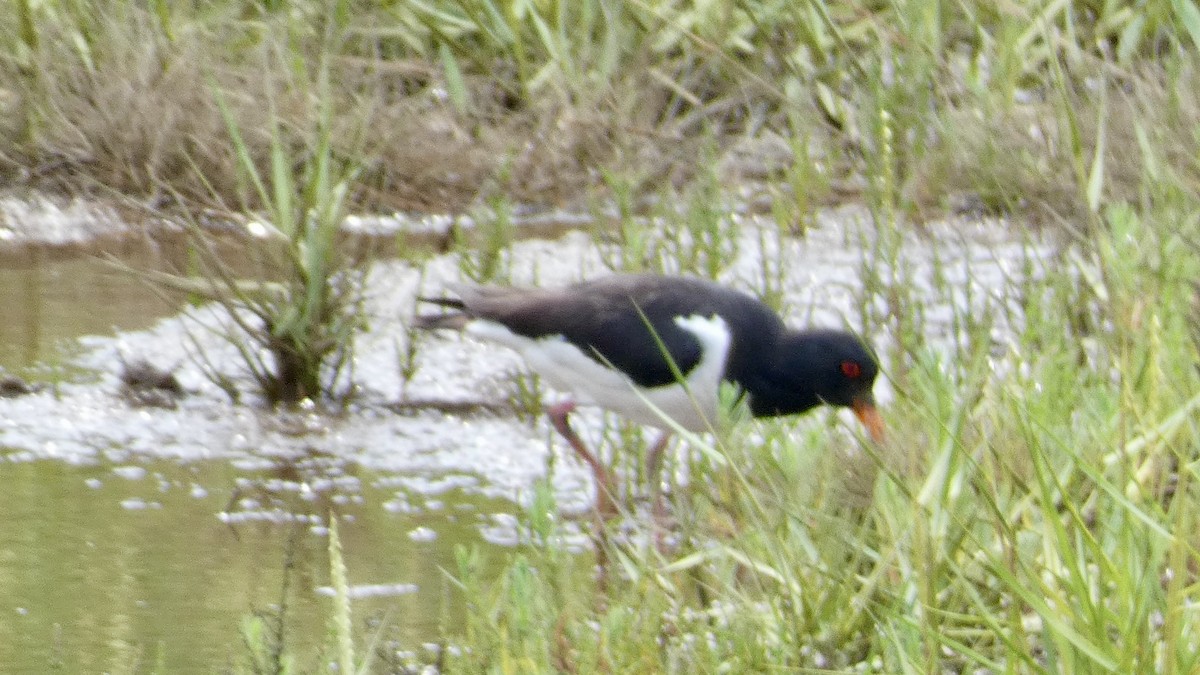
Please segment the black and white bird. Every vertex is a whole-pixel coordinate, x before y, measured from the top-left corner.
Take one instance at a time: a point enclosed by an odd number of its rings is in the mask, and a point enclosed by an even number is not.
[[[555,289],[462,285],[450,286],[457,298],[422,298],[453,311],[416,317],[416,326],[427,329],[453,329],[512,348],[553,387],[577,397],[546,408],[552,424],[593,471],[597,483],[599,511],[606,516],[614,513],[612,482],[606,469],[571,427],[568,418],[577,403],[597,405],[636,422],[667,430],[646,457],[654,484],[672,427],[665,416],[684,429],[700,432],[711,430],[718,417],[720,383],[729,381],[739,389],[754,417],[769,417],[802,413],[822,404],[852,408],[875,442],[883,440],[883,425],[871,390],[879,370],[876,359],[859,338],[849,332],[828,329],[792,330],[766,304],[747,294],[702,279],[648,274],[618,274]]]

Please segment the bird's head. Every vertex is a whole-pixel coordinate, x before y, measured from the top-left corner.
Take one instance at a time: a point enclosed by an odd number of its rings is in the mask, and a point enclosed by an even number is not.
[[[830,405],[850,407],[876,442],[881,442],[885,436],[882,419],[877,409],[873,393],[873,387],[879,371],[878,362],[874,355],[858,337],[844,331],[828,331],[816,335],[816,342],[826,356],[820,360],[821,366],[819,394]]]
[[[809,400],[800,404],[799,409],[788,410],[782,405],[778,413],[801,412],[809,407],[822,404],[851,408],[875,441],[880,442],[884,437],[884,427],[874,399],[873,386],[879,372],[878,362],[871,350],[854,334],[838,330],[817,330],[795,333],[781,343],[782,353],[779,359],[783,378],[807,389]],[[803,397],[796,397],[796,401],[803,401]]]

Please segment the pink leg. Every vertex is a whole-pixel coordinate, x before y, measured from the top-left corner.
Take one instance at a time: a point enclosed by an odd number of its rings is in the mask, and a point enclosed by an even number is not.
[[[592,470],[597,488],[597,510],[600,517],[607,520],[617,514],[617,508],[613,498],[613,483],[609,473],[599,460],[587,447],[579,436],[570,426],[568,417],[576,408],[575,401],[566,401],[548,407],[546,411],[549,418],[556,431],[565,438],[577,454]]]

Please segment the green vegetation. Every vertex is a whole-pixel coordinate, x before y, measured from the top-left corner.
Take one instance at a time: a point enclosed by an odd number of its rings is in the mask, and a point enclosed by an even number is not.
[[[768,178],[784,222],[802,229],[814,206],[876,190],[887,168],[904,211],[933,211],[967,201],[993,209],[1027,208],[1046,217],[1075,215],[1111,196],[1136,197],[1138,139],[1158,128],[1189,136],[1190,103],[1178,97],[1195,81],[1190,55],[1200,39],[1200,15],[1188,1],[1043,3],[915,2],[852,3],[767,1],[684,3],[589,0],[578,2],[371,2],[351,0],[228,0],[211,4],[17,0],[0,10],[3,33],[0,146],[6,180],[75,191],[118,191],[154,205],[211,205],[213,194],[248,196],[239,151],[228,142],[228,116],[244,131],[244,149],[266,173],[273,151],[272,128],[288,130],[288,143],[315,151],[323,110],[312,102],[311,74],[323,60],[330,70],[333,155],[361,165],[346,195],[351,209],[461,211],[498,196],[520,203],[551,203],[632,190],[632,208],[670,183],[684,184],[710,156],[743,158],[729,164],[734,177]],[[888,111],[894,151],[881,167],[880,112]],[[1170,158],[1187,158],[1188,149],[1167,143]],[[362,121],[369,120],[370,143],[362,142]],[[203,81],[226,93],[216,98]]]
[[[880,234],[862,247],[862,322],[895,338],[883,346],[896,396],[886,415],[893,435],[885,447],[868,448],[827,427],[797,438],[777,423],[743,426],[699,454],[690,486],[673,494],[680,543],[668,552],[615,539],[604,544],[609,573],[598,580],[591,559],[566,553],[548,489],[527,512],[531,541],[497,582],[482,575],[481,552],[464,551],[453,575],[470,610],[467,624],[447,634],[444,672],[941,672],[1188,673],[1200,670],[1198,454],[1200,393],[1196,281],[1200,276],[1200,108],[1196,101],[1200,11],[1188,0],[1085,2],[606,1],[242,2],[193,3],[20,0],[1,9],[0,168],[8,183],[126,195],[157,206],[265,211],[285,240],[300,281],[286,310],[260,314],[271,336],[303,333],[330,305],[334,229],[345,209],[467,211],[488,205],[479,249],[461,250],[462,271],[476,278],[505,277],[512,204],[583,204],[618,214],[609,266],[718,274],[733,242],[726,203],[766,196],[781,237],[804,234],[821,205],[854,199],[868,204]],[[951,212],[1014,214],[1062,235],[1062,259],[1026,275],[986,312],[971,312],[949,282],[919,296],[900,263],[900,231],[921,218]],[[932,341],[921,307],[933,301],[957,307],[950,344]],[[337,608],[336,654],[344,669],[355,661],[348,603]],[[994,345],[992,327],[1008,300],[1020,306],[1014,337]],[[306,343],[346,345],[352,324],[334,320],[336,329]],[[779,303],[781,270],[767,266],[760,290]],[[661,229],[648,234],[633,216],[652,215]]]
[[[242,212],[257,204],[265,210],[265,222],[255,222],[265,240],[254,247],[261,267],[283,278],[276,292],[244,293],[235,276],[216,255],[203,256],[205,276],[221,280],[227,293],[220,297],[230,322],[238,327],[225,332],[268,401],[275,403],[295,403],[308,399],[320,400],[341,399],[352,390],[346,372],[352,363],[354,335],[361,322],[361,271],[349,265],[349,257],[336,246],[339,229],[345,216],[346,198],[359,153],[342,158],[332,147],[336,132],[329,60],[342,35],[345,4],[331,4],[317,62],[310,69],[297,66],[293,84],[313,110],[313,129],[285,130],[279,126],[279,115],[272,113],[268,120],[269,168],[261,169],[223,92],[215,93],[235,150],[239,178],[252,188],[241,193]],[[293,136],[308,140],[293,150]],[[201,240],[206,239],[202,228],[193,227]],[[268,98],[268,108],[274,109],[279,103]],[[363,143],[361,128],[353,137]],[[212,197],[219,202],[223,196],[214,190]]]

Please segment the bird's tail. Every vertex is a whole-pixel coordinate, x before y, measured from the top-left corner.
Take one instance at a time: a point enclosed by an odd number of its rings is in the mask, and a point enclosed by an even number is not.
[[[448,329],[461,330],[470,319],[468,315],[462,311],[465,307],[463,301],[455,298],[417,297],[418,301],[436,305],[459,311],[435,314],[414,315],[413,320],[413,326],[418,329],[429,330]]]

